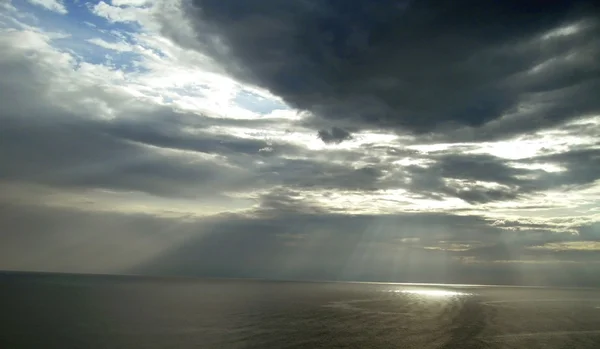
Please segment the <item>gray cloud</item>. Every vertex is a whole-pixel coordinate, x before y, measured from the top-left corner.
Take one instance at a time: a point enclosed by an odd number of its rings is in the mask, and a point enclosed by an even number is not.
[[[296,146],[269,139],[253,139],[236,137],[224,132],[218,133],[207,130],[209,126],[216,126],[225,127],[230,126],[252,128],[268,127],[261,119],[255,122],[243,121],[237,123],[229,121],[222,122],[198,115],[192,114],[180,114],[169,108],[158,108],[155,110],[138,115],[135,119],[130,117],[96,125],[96,127],[118,138],[156,147],[191,151],[225,156],[236,162],[236,157],[268,157],[285,154],[292,155],[303,151]],[[277,119],[269,122],[279,122]]]
[[[180,196],[217,195],[227,187],[242,181],[245,171],[214,160],[201,158],[188,154],[166,154],[108,133],[101,123],[72,116],[68,118],[46,115],[46,119],[34,120],[26,117],[18,120],[2,118],[4,127],[0,131],[0,162],[4,165],[0,178],[7,180],[41,183],[65,187],[101,188],[128,191],[140,191],[162,196]]]
[[[196,2],[208,18],[195,17],[199,7],[188,12],[197,29],[213,41],[193,43],[195,48],[214,56],[235,77],[261,85],[282,96],[290,105],[313,112],[317,117],[299,120],[325,143],[339,143],[354,138],[362,147],[326,146],[317,151],[301,146],[293,136],[263,140],[255,137],[276,122],[278,130],[300,126],[282,118],[238,119],[214,118],[139,101],[116,89],[85,81],[85,75],[71,78],[71,69],[62,70],[47,52],[32,49],[28,55],[0,39],[4,54],[0,60],[0,187],[14,192],[0,192],[0,221],[5,228],[0,235],[0,268],[5,269],[287,278],[488,283],[525,282],[522,271],[540,278],[539,283],[597,282],[597,270],[573,267],[568,277],[555,277],[550,266],[540,272],[511,265],[525,260],[581,263],[598,260],[590,251],[556,251],[530,248],[548,243],[598,241],[600,234],[591,205],[586,219],[565,217],[563,223],[544,218],[497,221],[449,205],[442,213],[424,205],[415,212],[403,212],[405,204],[415,210],[414,199],[462,199],[477,209],[482,204],[498,201],[517,202],[548,190],[574,191],[596,185],[600,166],[597,146],[569,144],[526,159],[512,161],[488,155],[466,153],[482,149],[479,143],[459,144],[441,151],[417,151],[404,147],[447,139],[470,141],[545,127],[598,109],[591,92],[597,85],[597,43],[592,40],[598,29],[592,11],[577,33],[541,42],[538,37],[557,26],[581,19],[585,14],[558,0],[536,22],[524,11],[531,3],[500,2],[489,8],[474,1],[431,6],[431,1],[354,3],[331,1],[202,1]],[[390,200],[394,214],[354,214],[352,199],[345,207],[344,194],[374,197],[386,189],[404,189]],[[414,133],[387,145],[362,142],[360,128]],[[595,137],[597,124],[561,125],[561,134]],[[244,212],[234,214],[226,204],[237,195],[244,198]],[[522,166],[562,165],[565,171],[551,172]],[[226,133],[229,127],[250,131],[248,138]],[[512,114],[519,103],[535,105]],[[543,62],[540,73],[526,71]],[[555,207],[531,204],[527,209]],[[468,125],[454,132],[447,127]],[[248,196],[257,200],[252,208]]]
[[[414,193],[427,197],[438,199],[450,196],[460,198],[467,202],[474,204],[494,201],[515,200],[520,194],[518,186],[520,182],[516,176],[535,172],[528,170],[518,169],[508,166],[504,160],[487,155],[461,155],[453,153],[440,156],[431,157],[435,162],[429,166],[424,167],[418,166],[409,166],[405,169],[410,180],[408,185]],[[490,188],[477,183],[478,181],[502,185],[502,188]],[[445,180],[458,180],[461,182],[449,182]]]
[[[329,130],[325,129],[318,131],[318,137],[325,143],[340,143],[346,140],[353,139],[349,131],[337,127],[333,127]]]
[[[368,167],[354,168],[349,164],[338,164],[315,160],[287,159],[275,159],[270,163],[264,166],[259,169],[262,177],[268,179],[271,183],[284,185],[291,188],[307,189],[316,188],[364,190],[366,191],[380,188],[379,180],[383,175],[380,169],[373,167]]]
[[[217,195],[224,191],[257,190],[283,184],[291,188],[372,190],[380,187],[378,181],[383,174],[380,169],[370,166],[353,168],[351,163],[335,164],[319,159],[293,159],[280,156],[286,154],[299,154],[306,155],[310,152],[289,145],[217,135],[201,131],[191,135],[184,134],[180,129],[187,125],[174,120],[170,123],[156,122],[155,119],[168,118],[173,111],[160,110],[142,115],[138,120],[88,120],[75,115],[46,113],[41,119],[1,117],[4,126],[0,131],[0,161],[3,165],[0,179],[47,184],[63,187],[98,188],[126,191],[141,191],[155,195],[173,197],[198,197],[204,195]],[[172,153],[170,149],[188,150],[192,153]],[[219,155],[217,159],[203,157],[199,154]],[[272,151],[262,152],[263,147],[271,147]]]
[[[532,193],[550,190],[561,190],[576,189],[582,186],[593,185],[600,175],[596,169],[600,167],[598,149],[590,148],[570,150],[552,155],[542,155],[519,161],[511,161],[493,156],[480,154],[462,154],[451,152],[429,155],[421,155],[420,158],[434,162],[425,166],[408,166],[399,171],[398,176],[402,175],[408,179],[405,183],[405,187],[410,188],[415,194],[437,199],[449,196],[456,197],[473,204],[497,201],[510,201],[525,197]],[[530,164],[547,165],[556,165],[564,167],[564,171],[550,172],[540,169],[529,169],[515,166],[521,165],[525,166]],[[397,181],[395,185],[403,185]],[[485,182],[488,186],[478,183]]]
[[[596,148],[590,148],[586,149],[575,149],[551,155],[541,156],[531,160],[540,164],[547,163],[563,166],[566,170],[558,173],[548,174],[540,179],[540,186],[544,187],[561,186],[573,186],[593,184],[596,180],[600,179],[600,174],[597,170],[600,166],[600,149]]]
[[[333,189],[366,191],[392,189],[407,189],[410,196],[439,200],[456,197],[474,205],[497,201],[512,201],[526,198],[531,194],[544,192],[548,190],[575,190],[594,184],[596,180],[600,179],[597,149],[591,148],[569,150],[551,155],[542,155],[523,160],[513,161],[485,154],[462,154],[453,150],[437,153],[427,154],[410,151],[392,151],[375,147],[379,151],[383,150],[388,159],[384,161],[377,157],[372,159],[364,153],[336,154],[327,155],[332,159],[339,155],[342,162],[329,162],[318,159],[286,159],[274,158],[259,169],[261,178],[274,185],[282,185],[294,189]],[[407,157],[415,161],[423,160],[428,161],[426,165],[395,166],[390,162]],[[534,164],[543,165],[555,165],[564,167],[564,171],[556,172],[521,167]],[[351,162],[360,162],[361,166],[357,168],[351,166]]]
[[[248,277],[353,280],[419,281],[423,282],[444,281],[471,283],[498,283],[572,285],[591,285],[598,280],[594,273],[597,267],[581,268],[585,264],[561,265],[568,273],[557,273],[556,262],[587,262],[595,260],[595,256],[585,251],[570,251],[562,252],[525,250],[527,246],[553,241],[580,241],[576,236],[547,234],[541,237],[504,230],[490,225],[488,220],[475,216],[459,216],[437,213],[410,213],[390,215],[341,215],[315,211],[293,200],[283,203],[284,197],[279,192],[277,205],[273,205],[271,194],[263,198],[270,203],[253,218],[229,216],[214,221],[211,232],[197,239],[190,240],[134,272],[160,271],[167,274]],[[471,247],[464,251],[443,250],[446,244],[460,244]],[[532,269],[527,265],[533,260],[541,266]],[[554,263],[555,267],[546,267],[544,263]],[[222,251],[231,252],[224,256]]]
[[[467,0],[445,4],[435,1],[354,1],[351,5],[335,1],[245,1],[242,6],[236,1],[196,0],[186,12],[196,29],[203,51],[224,64],[225,69],[238,78],[267,88],[295,107],[310,111],[321,118],[369,128],[388,127],[416,132],[447,131],[453,126],[485,127],[476,137],[492,137],[498,134],[512,134],[545,127],[600,110],[600,105],[594,94],[600,83],[598,11],[591,1],[554,1],[548,5],[530,1],[505,1],[488,4]],[[555,31],[575,23],[576,31],[564,36]],[[473,137],[468,130],[453,137]]]
[[[25,59],[19,56],[14,48],[6,47],[7,56],[0,62],[0,71],[6,72],[0,82],[0,103],[4,106],[0,112],[0,148],[1,180],[47,184],[59,187],[99,188],[123,191],[139,191],[155,195],[171,197],[217,197],[227,190],[233,191],[245,188],[255,189],[261,186],[260,179],[250,170],[257,158],[267,158],[283,153],[293,153],[298,150],[295,146],[270,140],[245,139],[207,131],[210,126],[264,127],[263,120],[219,120],[195,114],[178,112],[168,107],[148,106],[128,96],[106,91],[99,87],[76,86],[72,94],[62,95],[54,93],[51,81],[61,72],[50,69],[43,61],[50,58],[47,52],[40,52]],[[118,113],[118,117],[107,118],[100,115],[102,102],[106,103]],[[78,107],[77,101],[93,99],[100,101],[90,110]],[[168,150],[181,150],[190,152],[173,152]],[[68,107],[75,100],[75,108]]]
[[[0,86],[5,107],[2,112],[3,127],[0,131],[0,160],[4,165],[0,177],[6,180],[20,180],[59,185],[141,191],[163,196],[182,196],[215,195],[225,190],[263,189],[282,185],[298,189],[337,189],[366,191],[398,188],[409,189],[412,194],[431,198],[458,197],[472,204],[516,199],[523,194],[571,185],[586,185],[598,178],[593,169],[597,164],[596,151],[591,149],[574,149],[566,153],[549,155],[526,161],[537,163],[555,163],[565,167],[568,171],[556,173],[514,168],[505,160],[485,155],[459,155],[459,147],[442,154],[425,154],[404,149],[367,144],[360,150],[331,152],[319,157],[305,149],[275,140],[240,138],[207,130],[212,126],[265,127],[278,120],[235,120],[208,118],[200,115],[177,112],[167,107],[148,107],[127,97],[95,87],[83,87],[65,98],[85,100],[91,95],[119,110],[119,117],[108,119],[61,107],[64,101],[51,99],[52,77],[58,73],[45,64],[41,54],[22,59],[16,50],[9,47],[0,68],[6,72]],[[324,142],[339,142],[352,137],[346,129],[331,127],[318,133]],[[390,162],[403,157],[428,160],[434,163],[426,166],[392,166]],[[183,150],[217,157],[197,157],[183,153],[164,153],[169,149]],[[477,181],[498,183],[502,188],[482,187]],[[251,1],[243,6],[251,10],[259,5]],[[446,179],[458,179],[461,183],[448,183]],[[582,125],[588,131],[594,127]],[[522,179],[532,175],[535,179]],[[289,6],[298,6],[294,1]]]
[[[598,230],[595,225],[580,226],[580,236],[508,231],[491,224],[489,220],[475,215],[455,215],[439,213],[401,213],[390,215],[351,215],[326,213],[290,197],[293,193],[279,191],[262,197],[263,206],[251,214],[225,214],[204,218],[166,218],[143,214],[129,214],[34,206],[23,206],[0,202],[0,219],[6,227],[1,237],[0,262],[4,269],[85,272],[141,273],[175,275],[357,280],[487,283],[555,284],[588,285],[598,281],[594,264],[587,267],[562,265],[569,273],[557,273],[557,266],[526,270],[518,261],[594,261],[595,254],[585,251],[526,251],[526,247],[550,242],[599,240]],[[449,244],[461,244],[474,246],[466,251],[447,251],[440,248]],[[441,249],[424,249],[437,246]]]

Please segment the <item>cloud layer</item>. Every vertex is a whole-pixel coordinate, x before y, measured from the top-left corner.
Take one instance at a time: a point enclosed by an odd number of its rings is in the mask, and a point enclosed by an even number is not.
[[[498,2],[486,7],[473,0],[445,3],[429,1],[243,1],[151,1],[121,0],[90,5],[64,2],[65,11],[52,11],[23,2],[5,2],[0,17],[0,218],[0,269],[247,277],[483,283],[589,284],[597,281],[600,210],[600,116],[595,92],[598,86],[598,15],[591,3],[554,1],[541,14],[535,2]]]

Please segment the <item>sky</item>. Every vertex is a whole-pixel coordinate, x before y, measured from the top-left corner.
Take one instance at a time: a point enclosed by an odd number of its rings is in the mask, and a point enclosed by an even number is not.
[[[598,285],[600,281],[600,11],[595,1],[531,0],[478,1],[390,0],[104,0],[0,0],[0,266],[1,270],[290,279],[545,285]]]

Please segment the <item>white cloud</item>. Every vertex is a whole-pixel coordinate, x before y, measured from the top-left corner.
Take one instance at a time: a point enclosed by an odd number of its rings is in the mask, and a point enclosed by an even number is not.
[[[108,49],[121,52],[130,52],[134,51],[134,49],[131,45],[127,43],[122,41],[118,42],[108,42],[102,39],[98,38],[94,38],[92,39],[88,39],[87,41],[95,45]]]
[[[26,0],[35,5],[40,6],[48,10],[62,14],[67,14],[68,12],[65,6],[61,0]]]
[[[184,48],[160,34],[166,22],[171,23],[185,23],[177,6],[168,3],[145,1],[120,1],[111,5],[101,1],[91,9],[93,13],[113,22],[134,22],[142,26],[139,32],[130,32],[127,42],[121,36],[114,43],[98,38],[92,38],[87,41],[101,47],[119,52],[131,52],[140,55],[133,61],[134,67],[146,71],[142,74],[130,74],[125,88],[135,95],[174,106],[180,109],[228,118],[246,119],[261,116],[236,104],[235,99],[238,94],[245,91],[260,95],[269,100],[277,100],[268,93],[251,86],[245,86],[226,76],[214,62],[195,50]]]
[[[549,243],[542,245],[529,247],[529,249],[534,250],[541,250],[564,251],[572,250],[583,251],[600,251],[600,241],[568,241],[566,242],[557,242]]]
[[[12,1],[10,0],[0,0],[0,9],[1,9],[5,11],[9,11],[13,12],[17,10],[16,9],[12,3]]]
[[[122,7],[110,5],[103,1],[101,1],[92,8],[92,12],[97,15],[103,17],[112,22],[138,22],[141,24],[148,24],[151,20],[150,16],[152,12],[152,9],[147,7],[129,6]]]
[[[150,4],[154,2],[154,0],[112,0],[112,2],[111,2],[113,6],[141,6]]]

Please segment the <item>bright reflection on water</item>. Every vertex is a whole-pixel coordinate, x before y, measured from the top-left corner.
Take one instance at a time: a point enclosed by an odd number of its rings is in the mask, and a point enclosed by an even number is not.
[[[423,296],[432,297],[444,297],[463,296],[472,295],[469,293],[449,290],[435,289],[403,289],[399,290],[391,290],[390,292],[407,294]]]

